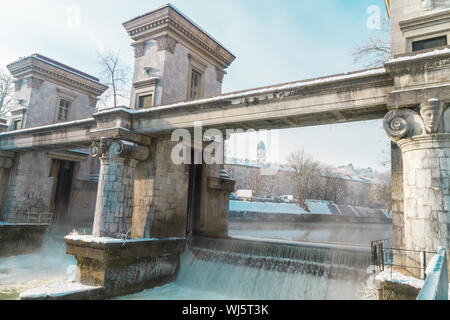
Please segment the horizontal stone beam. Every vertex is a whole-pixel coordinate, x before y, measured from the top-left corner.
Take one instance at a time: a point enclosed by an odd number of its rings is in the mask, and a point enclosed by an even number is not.
[[[300,83],[284,89],[262,89],[236,94],[224,95],[221,100],[220,97],[178,104],[171,106],[164,106],[134,113],[133,131],[137,133],[159,136],[168,134],[175,129],[192,129],[195,122],[202,122],[203,128],[232,129],[244,128],[263,129],[279,129],[378,119],[382,119],[387,112],[386,100],[389,93],[394,90],[393,81],[389,75],[379,71],[379,73],[349,77],[331,77],[328,82],[323,79],[313,81],[309,84]],[[340,80],[331,80],[336,78]]]
[[[0,134],[0,151],[31,151],[61,149],[70,149],[89,146],[91,142],[90,132],[92,127],[95,127],[95,121],[91,119],[77,121],[47,126],[14,131]]]

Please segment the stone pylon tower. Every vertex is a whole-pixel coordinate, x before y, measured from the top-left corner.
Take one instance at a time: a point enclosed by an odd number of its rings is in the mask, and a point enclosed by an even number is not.
[[[217,41],[186,17],[170,3],[164,6],[128,21],[123,24],[126,30],[133,41],[132,46],[135,51],[135,63],[130,105],[133,109],[144,109],[159,105],[166,105],[177,102],[197,99],[221,94],[223,77],[226,73],[225,69],[234,61],[235,57]]]

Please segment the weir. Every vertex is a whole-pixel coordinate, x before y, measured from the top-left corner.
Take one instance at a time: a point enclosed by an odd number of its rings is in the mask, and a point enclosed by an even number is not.
[[[189,242],[188,247],[181,257],[181,262],[179,271],[175,281],[165,286],[144,291],[137,294],[118,298],[119,299],[197,299],[284,300],[321,300],[325,299],[348,300],[361,299],[363,286],[368,277],[367,270],[370,264],[370,254],[366,248],[328,248],[324,246],[306,246],[293,243],[272,243],[268,241],[253,241],[237,239],[217,239],[194,237]]]

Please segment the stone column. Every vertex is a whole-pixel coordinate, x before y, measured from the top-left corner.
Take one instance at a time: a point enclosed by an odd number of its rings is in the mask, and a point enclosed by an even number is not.
[[[100,159],[101,164],[93,230],[93,237],[129,237],[131,232],[134,191],[134,175],[137,162],[147,159],[149,152],[148,148],[129,141],[119,140],[113,140],[102,138],[100,143],[94,142],[91,147],[90,150],[92,156]]]
[[[384,121],[384,126],[388,135],[401,149],[403,161],[404,216],[404,233],[403,237],[404,249],[412,250],[437,251],[440,246],[448,247],[449,241],[449,233],[450,213],[449,209],[450,197],[449,193],[450,173],[450,133],[445,132],[446,124],[443,105],[438,99],[432,99],[420,105],[420,114],[411,109],[394,110],[387,114]],[[423,257],[420,253],[407,252],[403,254],[394,252],[403,256],[398,260],[411,267],[421,267],[423,263]],[[419,269],[409,268],[407,272],[418,278],[424,275]],[[432,255],[428,255],[428,262]]]

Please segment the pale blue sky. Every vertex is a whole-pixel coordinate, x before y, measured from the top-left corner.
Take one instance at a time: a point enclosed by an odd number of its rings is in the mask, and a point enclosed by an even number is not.
[[[235,54],[237,59],[229,69],[224,82],[223,91],[227,92],[355,70],[361,68],[353,65],[351,51],[377,31],[369,30],[365,24],[369,16],[366,11],[370,5],[378,5],[384,14],[384,0],[286,0],[282,1],[266,0],[172,0],[173,4]],[[168,1],[130,0],[30,0],[14,1],[6,0],[0,11],[1,44],[0,51],[0,68],[22,56],[37,52],[97,76],[99,69],[96,52],[105,48],[120,49],[124,60],[131,65],[133,61],[133,52],[129,45],[131,41],[122,26],[123,22],[163,4]],[[381,129],[380,121],[320,127],[282,131],[280,135],[280,158],[284,159],[292,150],[303,148],[321,161],[338,164],[353,163],[358,166],[378,167],[379,163],[386,159],[389,144]],[[79,8],[80,24],[73,18]]]

